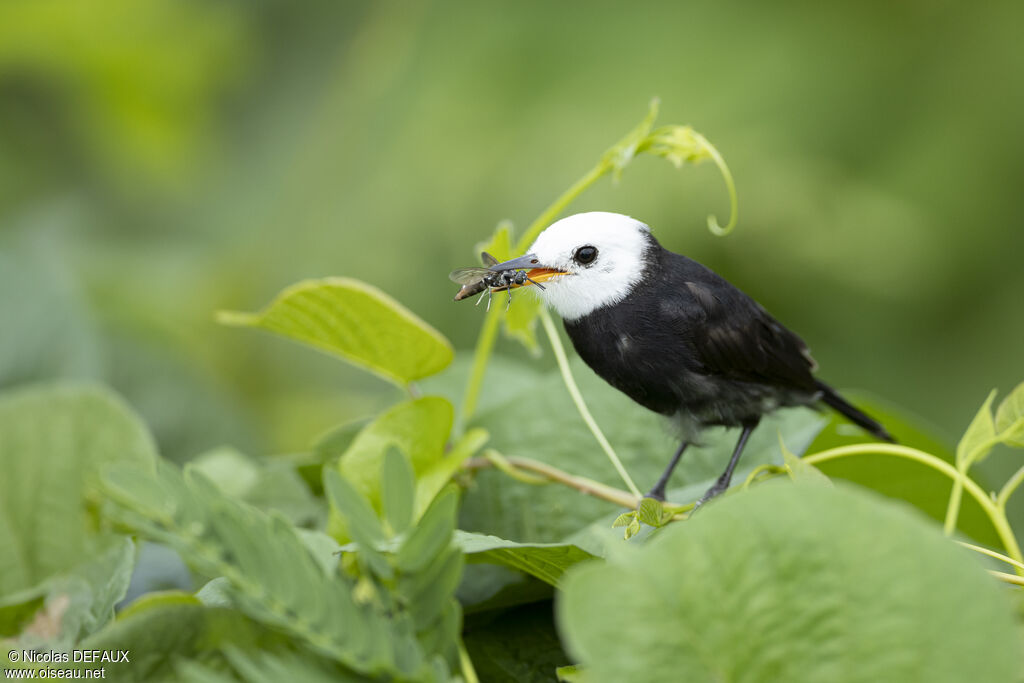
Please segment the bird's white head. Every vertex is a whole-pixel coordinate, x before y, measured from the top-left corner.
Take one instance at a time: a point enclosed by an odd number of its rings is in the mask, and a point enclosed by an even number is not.
[[[654,244],[648,226],[628,216],[605,212],[590,212],[569,216],[554,223],[543,231],[530,248],[527,255],[502,264],[508,267],[528,267],[531,280],[543,283],[544,289],[536,288],[541,298],[566,320],[575,320],[595,310],[621,302],[644,276],[648,251]]]

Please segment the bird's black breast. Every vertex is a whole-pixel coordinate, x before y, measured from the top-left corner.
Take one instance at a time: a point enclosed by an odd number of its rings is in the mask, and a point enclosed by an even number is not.
[[[812,402],[817,391],[811,372],[814,365],[802,341],[767,314],[759,305],[715,273],[686,257],[665,250],[654,242],[643,278],[625,299],[616,304],[600,308],[576,320],[565,322],[565,327],[579,355],[603,379],[649,409],[667,415],[681,415],[685,421],[699,425],[737,425],[756,418],[778,406]]]

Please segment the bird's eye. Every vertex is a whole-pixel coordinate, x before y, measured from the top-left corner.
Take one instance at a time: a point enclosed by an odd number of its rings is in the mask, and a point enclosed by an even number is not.
[[[597,248],[589,245],[578,248],[573,255],[573,260],[580,265],[588,265],[594,261],[598,253]]]

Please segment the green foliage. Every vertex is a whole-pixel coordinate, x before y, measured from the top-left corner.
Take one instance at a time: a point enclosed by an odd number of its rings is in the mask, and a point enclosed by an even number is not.
[[[323,514],[321,502],[313,496],[309,488],[291,463],[279,458],[259,459],[249,457],[231,448],[224,447],[202,454],[192,461],[192,466],[220,488],[223,493],[234,499],[246,502],[264,511],[278,511],[297,526],[309,526],[319,521]]]
[[[595,557],[572,543],[518,543],[493,536],[471,533],[460,530],[456,532],[455,541],[470,562],[484,562],[502,565],[520,571],[537,578],[553,586],[558,586],[565,571],[577,564]]]
[[[995,430],[998,435],[999,440],[1009,445],[1020,447],[1024,447],[1024,383],[1020,383],[1001,403],[995,417]]]
[[[487,439],[486,432],[478,429],[467,432],[448,450],[448,442],[454,417],[453,408],[447,400],[432,395],[397,404],[361,429],[353,438],[338,460],[337,469],[367,499],[374,509],[381,509],[382,481],[380,474],[387,453],[394,448],[407,456],[415,476],[415,494],[411,502],[413,519],[417,519],[464,461],[479,449]],[[334,518],[331,528],[334,535],[341,540],[347,539],[347,532],[341,520]]]
[[[104,389],[87,386],[43,386],[10,392],[0,396],[0,501],[0,546],[6,549],[0,556],[0,595],[27,589],[56,574],[72,568],[110,541],[109,535],[99,530],[96,509],[99,500],[97,475],[100,467],[109,462],[131,462],[151,467],[156,452],[146,429],[120,400]]]
[[[223,650],[233,647],[259,651],[282,652],[293,646],[283,635],[229,607],[208,607],[190,594],[182,592],[152,593],[134,602],[120,614],[117,620],[107,628],[82,642],[81,649],[127,650],[132,654],[130,663],[113,666],[110,677],[120,681],[174,680],[176,668],[184,661],[202,662],[220,667],[226,667]]]
[[[600,681],[736,680],[820,681],[825,680],[1011,680],[1018,669],[1012,609],[972,556],[948,543],[933,527],[905,508],[847,487],[765,485],[715,503],[685,524],[672,525],[636,553],[622,554],[606,564],[588,564],[569,574],[559,606],[559,621],[570,650],[585,664],[587,680]]]
[[[448,341],[437,331],[396,301],[379,290],[356,280],[338,277],[301,282],[286,289],[261,313],[220,312],[218,319],[224,324],[257,327],[268,330],[338,356],[401,386],[439,371],[451,362],[453,351]]]
[[[207,479],[189,467],[183,475],[171,466],[160,463],[155,474],[128,467],[112,468],[104,478],[105,491],[118,504],[109,512],[117,521],[152,540],[170,545],[202,573],[226,578],[225,592],[236,609],[258,622],[283,631],[303,645],[351,670],[366,675],[400,675],[414,681],[444,679],[444,662],[416,643],[413,618],[391,612],[388,605],[360,591],[356,582],[337,571],[336,565],[317,558],[291,525],[281,516],[268,515],[228,498]]]

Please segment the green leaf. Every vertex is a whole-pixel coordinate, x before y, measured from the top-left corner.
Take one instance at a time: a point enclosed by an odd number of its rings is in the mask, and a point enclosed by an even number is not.
[[[831,485],[831,480],[820,470],[804,461],[789,450],[785,445],[780,434],[780,448],[783,453],[784,465],[788,469],[790,477],[795,481],[811,484]]]
[[[1000,439],[1009,445],[1020,447],[1024,447],[1024,383],[1021,383],[1002,401],[996,413],[995,422],[995,427]]]
[[[188,659],[223,666],[224,658],[218,652],[230,645],[255,651],[281,651],[291,644],[287,638],[232,609],[221,607],[206,607],[190,594],[181,592],[147,594],[125,609],[117,620],[82,643],[79,649],[129,650],[130,662],[110,665],[107,676],[120,681],[149,681],[174,679],[175,660]]]
[[[406,530],[412,521],[415,492],[415,475],[408,459],[403,452],[393,447],[386,452],[381,477],[381,493],[384,518],[395,535]]]
[[[72,569],[51,577],[35,588],[4,596],[0,601],[0,612],[3,616],[1,636],[17,636],[21,647],[41,650],[70,648],[84,637],[98,630],[113,618],[115,606],[126,594],[135,564],[135,550],[131,539],[123,538],[111,538],[106,547],[92,556],[85,557]]]
[[[112,536],[97,530],[98,472],[106,463],[131,462],[150,468],[155,458],[155,446],[145,427],[121,400],[103,388],[76,385],[47,385],[13,391],[0,396],[0,549],[0,596],[35,587],[51,576],[70,570],[112,542]]]
[[[620,553],[607,564],[591,563],[570,571],[557,607],[560,630],[571,654],[587,669],[587,679],[600,682],[706,680],[837,681],[854,680],[1011,681],[1018,671],[1018,645],[1012,607],[1004,590],[985,573],[982,563],[943,537],[938,527],[907,507],[845,485],[834,487],[803,486],[773,481],[714,502],[686,523],[671,525],[632,553]]]
[[[175,668],[177,680],[193,683],[236,683],[240,680],[250,683],[278,683],[282,681],[300,681],[304,683],[365,683],[366,678],[337,667],[307,651],[291,652],[260,652],[229,645],[221,649],[234,675],[223,672],[212,664],[205,666],[193,660],[180,660]]]
[[[453,353],[450,343],[437,331],[393,299],[374,287],[353,279],[335,277],[303,281],[284,290],[261,313],[220,312],[217,318],[222,324],[263,328],[337,356],[401,386],[439,372],[451,362]]]
[[[968,427],[957,446],[956,459],[958,466],[964,469],[983,460],[994,446],[996,432],[991,407],[997,391],[993,390],[989,395]]]
[[[394,446],[407,455],[417,476],[436,466],[443,458],[446,444],[454,419],[454,410],[448,401],[439,397],[427,396],[398,404],[381,415],[359,433],[339,461],[338,466],[341,473],[378,509],[381,501],[380,475],[385,453]],[[417,489],[417,509],[424,509],[438,489],[421,491]]]
[[[384,540],[386,536],[378,518],[373,509],[361,494],[343,477],[334,468],[326,467],[324,471],[324,486],[331,504],[343,514],[349,522],[349,527],[357,538],[357,542],[370,544],[372,546]]]
[[[660,501],[645,496],[641,501],[638,507],[636,519],[645,524],[655,527],[660,527],[667,523],[672,517],[672,513],[667,511]]]
[[[389,579],[393,574],[391,567],[386,558],[375,549],[387,538],[379,519],[371,506],[359,492],[333,467],[324,466],[324,487],[331,506],[343,516],[348,531],[359,546],[360,552],[359,557],[366,562],[377,575]]]
[[[472,533],[458,530],[455,535],[455,541],[470,562],[484,562],[498,564],[521,571],[554,586],[558,586],[565,571],[581,562],[594,559],[593,555],[573,544],[518,543],[493,536]]]
[[[455,525],[455,518],[458,502],[458,493],[454,487],[448,487],[436,498],[424,514],[422,518],[399,549],[396,558],[397,567],[403,572],[410,573],[420,570],[437,555],[439,551],[450,543]]]

